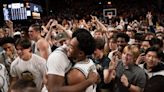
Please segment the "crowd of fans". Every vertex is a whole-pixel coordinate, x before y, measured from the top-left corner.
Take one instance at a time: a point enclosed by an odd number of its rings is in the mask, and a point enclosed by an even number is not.
[[[134,8],[127,5],[122,5],[118,3],[120,11],[116,17],[112,16],[108,16],[104,18],[102,13],[98,9],[98,7],[90,8],[88,12],[86,12],[88,8],[81,8],[81,10],[71,9],[60,10],[53,14],[46,16],[39,20],[25,22],[28,24],[15,24],[10,20],[6,21],[5,26],[0,29],[0,92],[156,92],[163,92],[164,68],[164,31],[163,18],[164,14],[158,11],[145,9],[146,8],[137,8],[134,3]]]

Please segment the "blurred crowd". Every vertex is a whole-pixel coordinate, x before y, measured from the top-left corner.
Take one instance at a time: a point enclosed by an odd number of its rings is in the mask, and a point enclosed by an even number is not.
[[[28,20],[28,22],[17,24],[10,20],[5,21],[5,25],[0,30],[0,92],[163,92],[164,81],[164,18],[164,14],[157,9],[141,8],[132,3],[131,7],[125,4],[118,3],[118,10],[117,16],[110,16],[104,17],[101,8],[97,7],[92,7],[76,9],[66,9],[57,11],[50,15],[42,17],[40,20]]]

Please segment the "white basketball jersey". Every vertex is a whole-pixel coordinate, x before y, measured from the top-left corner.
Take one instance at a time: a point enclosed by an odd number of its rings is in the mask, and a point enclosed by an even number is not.
[[[97,73],[96,67],[94,63],[91,59],[88,59],[88,62],[80,61],[82,62],[78,62],[72,67],[78,69],[80,71],[85,75],[86,79],[87,79],[89,72],[92,71]],[[94,85],[92,85],[87,88],[85,92],[96,92],[96,84]]]

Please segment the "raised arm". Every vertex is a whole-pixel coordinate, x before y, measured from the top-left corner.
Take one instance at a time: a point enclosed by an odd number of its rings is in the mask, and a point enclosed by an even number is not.
[[[100,22],[96,16],[91,16],[94,21],[95,19],[95,23],[100,27],[101,30],[102,28],[102,31],[107,31],[107,28]]]
[[[43,30],[45,30],[47,33],[45,37],[45,38],[48,42],[51,38],[50,39],[53,29],[52,31],[52,27],[56,26],[58,22],[55,20],[54,19],[50,26],[49,30],[44,26],[42,26]]]
[[[53,21],[53,19],[50,19],[46,26],[44,27],[47,29],[49,29]]]
[[[61,24],[57,24],[56,26],[61,29],[65,32],[66,32],[70,39],[72,36],[72,31],[70,30],[66,30],[66,28],[64,28]]]
[[[13,37],[14,31],[13,26],[13,22],[11,20],[7,20],[6,23],[6,24],[9,28],[9,36],[12,37]]]
[[[115,79],[116,74],[115,67],[115,62],[113,61],[112,60],[109,64],[109,68],[108,69],[104,69],[103,74],[104,72],[104,81],[105,83],[109,83],[114,79]]]
[[[150,27],[149,31],[155,33],[155,28],[154,30],[153,24],[152,17],[153,19],[151,12],[148,12],[146,16],[146,17],[148,21],[149,27]]]

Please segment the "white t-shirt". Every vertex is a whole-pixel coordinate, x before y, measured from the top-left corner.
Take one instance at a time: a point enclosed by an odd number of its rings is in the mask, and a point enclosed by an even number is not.
[[[34,80],[35,84],[36,82],[37,88],[41,90],[43,82],[43,77],[46,73],[47,71],[46,64],[46,60],[43,58],[35,54],[32,54],[32,56],[30,60],[26,61],[25,61],[18,57],[12,62],[11,66],[10,73],[12,77],[18,77],[19,79],[26,78]]]
[[[135,44],[135,39],[131,39],[131,37],[128,43],[128,44],[132,45],[130,44]]]
[[[47,74],[51,74],[65,77],[65,75],[70,69],[72,65],[70,61],[67,56],[66,51],[67,46],[66,45],[62,45],[64,46],[61,46],[51,53],[49,57],[48,56],[47,65],[48,70]],[[47,86],[44,86],[41,92],[48,92],[48,91],[46,87]]]
[[[72,65],[66,54],[66,49],[65,51],[66,48],[64,44],[63,46],[62,46],[58,48],[53,52],[51,53],[47,61],[47,66],[48,70],[47,74],[52,74],[61,76],[65,77],[65,75],[71,67]]]
[[[0,64],[0,88],[1,92],[7,92],[8,90],[9,82],[9,78],[8,73],[4,65],[2,64]]]

